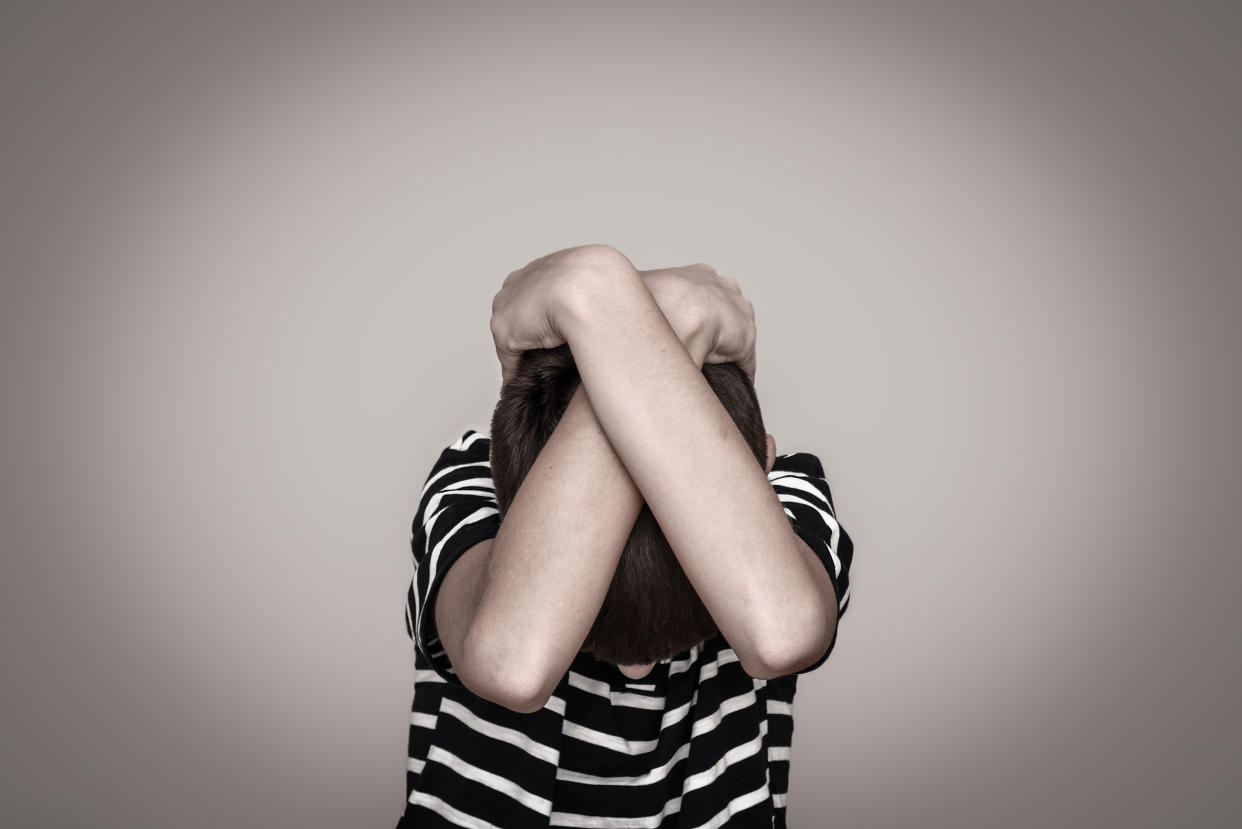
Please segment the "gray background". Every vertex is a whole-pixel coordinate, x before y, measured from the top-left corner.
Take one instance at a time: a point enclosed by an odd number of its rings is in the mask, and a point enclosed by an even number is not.
[[[1227,826],[1242,820],[1237,512],[1242,219],[1239,15],[1226,4],[910,3],[832,4],[215,5],[211,10],[7,4],[1,21],[3,250],[0,344],[3,396],[1,825],[21,827],[391,827],[402,807],[412,658],[403,623],[410,523],[420,485],[440,449],[467,427],[486,429],[501,377],[487,326],[491,299],[508,272],[551,250],[595,241],[616,245],[641,268],[705,261],[738,280],[757,308],[759,397],[779,450],[819,453],[857,548],[853,596],[834,657],[799,684],[789,814],[794,827]]]

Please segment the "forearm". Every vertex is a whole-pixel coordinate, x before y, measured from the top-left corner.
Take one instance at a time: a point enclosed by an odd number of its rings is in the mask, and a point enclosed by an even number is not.
[[[627,260],[618,256],[617,272],[604,278],[594,273],[577,283],[562,326],[599,425],[618,458],[656,518],[686,574],[746,670],[753,676],[774,676],[796,664],[825,639],[825,620],[831,617],[811,567],[819,566],[791,527],[762,467],[702,374],[701,365],[710,344],[693,341],[684,346]]]
[[[538,704],[547,699],[576,655],[599,612],[627,540],[643,504],[643,499],[604,433],[581,385],[527,474],[507,510],[486,565],[470,636],[478,650],[506,663],[515,695]]]

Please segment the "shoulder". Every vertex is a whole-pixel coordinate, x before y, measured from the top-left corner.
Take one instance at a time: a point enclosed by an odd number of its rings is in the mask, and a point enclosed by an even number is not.
[[[800,451],[786,454],[779,454],[775,456],[769,478],[774,475],[791,474],[824,478],[824,472],[822,463],[818,456],[809,452]]]
[[[487,434],[468,428],[443,448],[427,474],[422,487],[420,509],[440,493],[450,490],[459,490],[462,486],[480,489],[491,489],[490,441]]]
[[[462,452],[470,454],[486,454],[490,446],[490,435],[484,432],[470,428],[463,431],[444,451],[449,452]]]
[[[473,429],[466,429],[442,449],[433,467],[432,476],[444,470],[465,464],[490,463],[490,435]]]
[[[832,491],[825,474],[823,466],[818,456],[809,452],[796,452],[775,456],[772,470],[768,474],[769,482],[782,502],[802,501],[810,497],[817,507],[826,507],[829,513],[834,512]]]

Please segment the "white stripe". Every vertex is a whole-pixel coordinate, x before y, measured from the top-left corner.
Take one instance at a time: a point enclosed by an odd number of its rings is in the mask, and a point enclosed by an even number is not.
[[[410,608],[408,599],[409,593],[407,591],[407,617],[410,623],[413,638],[416,644],[419,639],[419,632],[417,626],[417,621],[421,614],[421,595],[417,584],[418,560],[415,558],[414,569],[414,574],[411,582],[414,599],[413,618],[410,617]]]
[[[418,586],[418,572],[420,568],[420,558],[422,563],[426,563],[428,556],[424,555],[415,559],[414,576],[412,582],[415,601],[413,620],[414,639],[418,639],[420,629],[423,596]],[[432,536],[436,519],[445,512],[437,509],[442,493],[438,493],[429,501],[427,509],[431,516],[424,515],[424,537],[429,540]],[[465,524],[481,519],[492,513],[487,513],[481,517],[477,511],[455,527],[442,539],[436,548],[437,552],[449,538]],[[434,578],[435,566],[433,557],[430,577],[427,583],[429,588]],[[499,512],[493,507],[483,507],[494,512]],[[480,491],[479,494],[490,494],[490,492]],[[408,596],[407,598],[407,617],[408,615]]]
[[[593,679],[575,671],[571,670],[568,673],[569,684],[573,686],[605,698],[609,697],[610,686],[605,682]]]
[[[420,492],[420,498],[433,488],[434,483],[452,471],[474,466],[485,468],[490,470],[490,462],[486,460],[473,461],[447,466],[437,472],[426,481]]]
[[[448,484],[433,496],[433,498],[449,493],[456,494],[472,494],[488,496],[495,496],[493,479],[489,477],[481,477],[468,479]]]
[[[449,507],[440,507],[445,495],[477,495],[489,501],[494,506],[497,502],[492,491],[485,489],[463,489],[455,487],[471,483],[476,483],[481,479],[476,479],[463,482],[459,485],[454,485],[437,492],[428,499],[424,515],[423,523],[425,536],[429,539],[433,536],[436,521]]]
[[[816,510],[826,521],[835,517],[831,511],[826,507],[821,499],[809,499],[797,494],[777,491],[778,500],[783,504],[796,503],[806,505]]]
[[[833,540],[831,543],[827,542],[827,547],[834,569],[834,575],[839,579],[842,569],[842,565],[837,552],[836,540],[839,536],[839,530],[834,527],[833,534]]]
[[[669,815],[679,813],[682,798],[678,796],[668,801],[662,812],[658,814],[644,817],[630,818],[600,817],[561,812],[552,812],[549,826],[584,827],[591,829],[658,829]]]
[[[824,523],[829,527],[830,533],[830,543],[833,548],[837,547],[839,536],[840,528],[838,523],[834,516],[818,505],[794,495],[788,495],[778,494],[778,498],[783,504],[792,503],[800,503],[815,509]]]
[[[487,439],[489,439],[489,435],[475,430],[470,430],[457,439],[449,448],[458,451],[463,451],[467,449],[477,441]]]
[[[456,825],[466,827],[470,829],[500,829],[502,828],[482,819],[468,814],[452,806],[440,798],[421,791],[416,790],[409,796],[409,803],[427,808]]]
[[[412,772],[421,773],[425,765],[424,761],[413,758],[407,758],[407,769]]]
[[[691,739],[713,730],[718,726],[725,716],[732,712],[745,709],[757,703],[756,695],[754,690],[750,690],[727,699],[722,702],[715,712],[696,721],[691,729]]]
[[[727,647],[721,649],[713,661],[700,663],[699,670],[700,674],[699,682],[716,676],[722,666],[739,660],[734,650]],[[670,663],[669,676],[689,670],[694,661],[699,658],[703,643],[698,643],[686,659]]]
[[[632,756],[648,753],[658,745],[658,740],[632,741],[576,723],[566,717],[562,724],[563,735],[620,753]],[[753,689],[724,700],[715,711],[696,720],[691,727],[691,739],[714,730],[726,715],[758,703]],[[665,713],[660,726],[661,733],[671,725],[684,719],[690,708],[690,701]]]
[[[727,767],[748,757],[754,756],[762,747],[766,732],[766,723],[762,723],[757,737],[730,750],[712,767],[689,777],[683,783],[682,794],[669,800],[659,814],[634,818],[608,818],[561,812],[553,812],[549,825],[579,827],[606,827],[620,829],[643,829],[660,826],[668,815],[679,812],[682,798],[686,793],[709,785],[718,779]],[[735,798],[704,826],[719,827],[734,813],[762,801],[769,794],[766,782],[763,786],[748,794]],[[643,785],[652,781],[651,773],[633,778],[606,778],[582,779],[590,776],[558,771],[557,780],[610,785],[626,785],[626,781],[635,781],[630,785]],[[663,779],[671,765],[667,763],[658,779]],[[677,754],[688,753],[690,745],[686,743]]]
[[[430,729],[435,729],[437,722],[437,715],[432,713],[411,712],[410,722],[412,726]]]
[[[772,793],[772,804],[774,809],[779,808],[786,808],[787,796],[785,793]]]
[[[687,671],[700,659],[704,643],[700,642],[692,647],[685,658],[669,662],[668,677]],[[731,649],[725,648],[720,651],[714,663],[705,663],[709,665],[713,665],[717,668],[722,664],[736,660],[736,656]],[[727,654],[732,654],[732,658],[728,658]]]
[[[768,758],[769,762],[778,761],[784,761],[788,762],[791,758],[790,747],[786,746],[773,746],[768,749]]]
[[[665,779],[675,764],[687,757],[690,750],[690,743],[685,743],[675,752],[667,762],[640,775],[632,776],[599,776],[558,767],[556,780],[589,785],[630,786],[645,786]]]
[[[766,782],[762,787],[744,795],[733,798],[728,805],[707,822],[694,829],[715,829],[725,824],[734,814],[763,801],[769,797],[769,791]]]
[[[474,765],[439,746],[431,746],[426,761],[438,763],[450,769],[460,776],[477,782],[493,790],[506,795],[526,807],[542,815],[550,814],[552,807],[551,801],[527,791],[515,782],[495,773],[487,771]]]
[[[766,710],[768,715],[776,714],[780,714],[792,716],[792,706],[790,702],[781,700],[769,699],[766,704]]]
[[[728,767],[747,758],[754,756],[762,749],[767,730],[761,725],[760,732],[753,739],[729,749],[725,754],[710,767],[686,778],[682,789],[683,795],[687,792],[706,787],[716,781],[725,771]]]
[[[490,506],[484,506],[477,509],[451,529],[440,541],[430,553],[428,562],[429,570],[426,583],[429,587],[435,582],[435,575],[440,553],[444,546],[462,527],[474,523],[498,512],[497,508]],[[421,630],[421,617],[423,609],[420,605],[417,622],[419,626],[418,630]]]
[[[658,740],[631,741],[618,736],[577,724],[566,718],[562,725],[562,732],[564,736],[570,737],[621,753],[633,756],[648,753],[656,747]],[[688,703],[675,710],[681,712],[683,717],[689,706]]]
[[[605,747],[620,753],[627,753],[633,755],[647,751],[656,744],[657,740],[631,744],[619,737],[578,724],[569,719],[565,719],[562,724],[563,735]],[[690,711],[691,700],[676,708],[666,711],[661,719],[660,732],[684,719]],[[631,745],[638,747],[638,751],[629,750]]]
[[[821,518],[829,528],[829,539],[825,542],[834,568],[834,574],[839,577],[841,573],[842,567],[837,551],[840,535],[840,527],[836,519],[826,513],[821,509],[812,504],[807,504],[818,511]],[[789,502],[807,503],[801,499],[790,497],[782,500]],[[786,507],[785,512],[792,518],[796,518]]]
[[[559,764],[559,750],[544,744],[516,730],[495,724],[476,715],[454,700],[442,699],[440,713],[452,716],[477,733],[518,747],[534,757],[554,765]]]
[[[494,504],[498,503],[493,489],[487,488],[458,488],[454,486],[450,486],[437,492],[429,497],[424,514],[423,526],[428,531],[433,527],[435,519],[442,512],[441,503],[445,494],[478,496]],[[470,483],[476,483],[478,479],[462,482],[462,485]]]
[[[666,699],[662,696],[649,696],[635,693],[619,692],[612,691],[608,683],[590,678],[570,669],[568,673],[568,683],[572,686],[609,700],[611,704],[635,708],[658,710],[664,709]]]
[[[436,683],[447,684],[447,681],[442,678],[434,669],[415,669],[415,682]]]
[[[810,494],[819,505],[830,512],[834,512],[830,503],[825,497],[822,490],[805,476],[799,473],[786,473],[781,475],[769,474],[769,480],[772,484],[791,489],[797,489]],[[777,491],[778,496],[791,494]]]

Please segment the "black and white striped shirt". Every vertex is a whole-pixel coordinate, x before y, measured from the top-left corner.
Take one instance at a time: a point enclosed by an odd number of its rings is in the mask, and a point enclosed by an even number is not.
[[[641,680],[630,680],[616,666],[580,652],[544,708],[530,714],[518,713],[473,694],[460,682],[439,640],[429,608],[450,565],[476,542],[496,536],[500,523],[490,470],[488,435],[470,429],[442,452],[424,484],[411,532],[415,571],[407,596],[406,624],[415,646],[415,681],[408,745],[407,802],[399,827],[618,827],[784,827],[797,673],[765,681],[749,677],[720,633],[672,659],[662,660]],[[852,540],[838,523],[820,460],[810,453],[777,455],[768,477],[795,530],[824,563],[836,593],[840,615],[848,608]],[[835,645],[836,635],[827,653],[801,674],[821,666]]]

